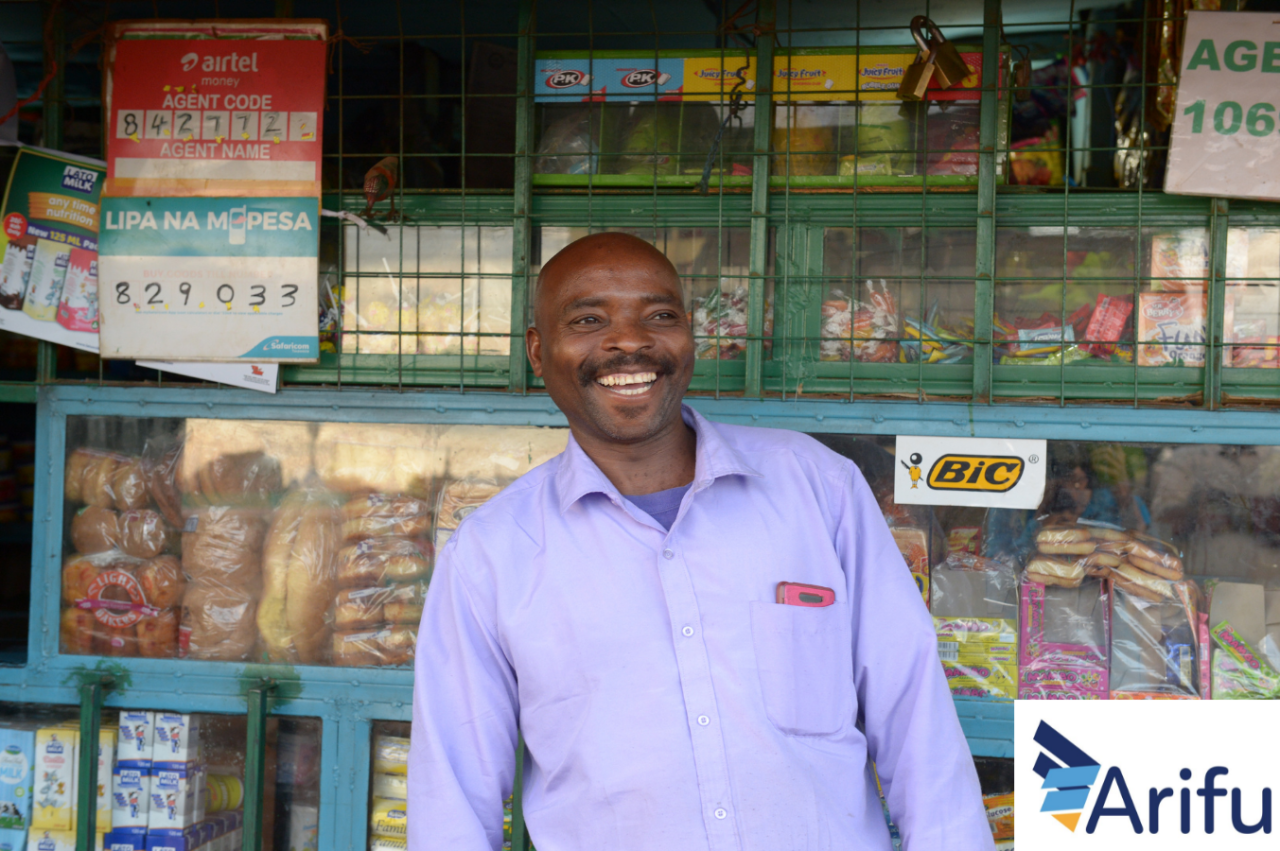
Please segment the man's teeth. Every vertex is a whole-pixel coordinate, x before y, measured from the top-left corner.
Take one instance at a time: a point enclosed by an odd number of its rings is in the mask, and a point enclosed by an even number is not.
[[[650,384],[657,380],[656,373],[648,372],[635,374],[612,374],[599,377],[596,381],[604,386],[613,387],[622,387],[627,385]],[[618,391],[628,395],[633,395],[642,391],[647,388],[636,388],[629,391]]]

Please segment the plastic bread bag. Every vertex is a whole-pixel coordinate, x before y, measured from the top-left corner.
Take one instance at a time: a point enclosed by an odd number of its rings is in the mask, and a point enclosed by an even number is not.
[[[189,582],[184,595],[179,636],[180,655],[199,660],[245,661],[250,658],[258,637],[256,618],[257,604],[257,589],[223,584],[215,579],[203,579]]]
[[[1154,577],[1136,575],[1142,572],[1126,566],[1114,571],[1110,681],[1111,699],[1137,699],[1160,698],[1194,699],[1199,697],[1199,643],[1197,636],[1199,593],[1194,583],[1189,581],[1174,582]],[[1134,574],[1121,585],[1120,578],[1127,573]]]
[[[599,164],[599,139],[598,126],[601,119],[600,106],[590,107],[579,107],[571,109],[552,122],[543,133],[539,141],[535,163],[535,173],[542,174],[581,175],[596,174]]]
[[[1075,587],[1045,585],[1025,578],[1020,585],[1019,699],[1106,699],[1108,694],[1110,615],[1111,604],[1108,582],[1088,577]]]
[[[1014,698],[1017,687],[1017,594],[1016,569],[1012,564],[966,553],[954,553],[933,569],[931,579],[931,609],[938,638],[939,654],[953,695]]]
[[[195,471],[194,477],[189,477],[179,483],[187,499],[196,505],[223,506],[245,506],[268,507],[283,488],[282,471],[278,460],[260,451],[251,451],[218,455]]]
[[[1110,578],[1120,587],[1143,596],[1167,590],[1163,585],[1146,583],[1147,579],[1163,580],[1167,583],[1183,579],[1184,570],[1182,559],[1177,549],[1170,544],[1148,535],[1109,524],[1089,521],[1071,523],[1055,522],[1040,526],[1034,536],[1035,552],[1028,556],[1025,567],[1027,581],[1076,588],[1085,577]]]
[[[257,610],[257,621],[263,654],[269,663],[320,664],[327,661],[330,634],[326,616],[335,592],[337,555],[340,535],[340,515],[337,498],[327,491],[316,489],[298,489],[287,494],[277,509],[265,539],[262,558],[262,593]]]
[[[132,469],[136,460],[120,454],[99,450],[81,448],[75,450],[68,456],[64,476],[64,497],[70,502],[105,508],[118,507],[115,489],[118,471],[123,468],[127,471],[124,480],[128,479],[128,471]],[[123,507],[137,507],[130,504],[138,495],[131,490],[130,499],[121,500]]]
[[[334,664],[341,666],[403,666],[412,664],[417,637],[417,624],[389,624],[374,629],[339,631],[333,633],[332,648]]]
[[[125,510],[118,515],[119,543],[121,549],[127,554],[136,558],[149,559],[168,551],[177,551],[179,544],[178,532],[171,527],[159,512],[148,508]]]
[[[342,631],[352,631],[376,629],[385,624],[398,624],[417,625],[421,620],[426,588],[426,581],[387,586],[376,586],[345,588],[339,591],[334,600],[333,620],[335,629]]]
[[[261,560],[267,513],[262,509],[224,506],[211,506],[194,511],[186,520],[181,545],[183,570],[190,580],[222,584],[244,590],[255,588],[260,584]]]
[[[365,588],[427,581],[432,563],[432,547],[426,540],[387,536],[363,539],[345,544],[337,554],[335,573],[337,588]]]
[[[348,500],[342,507],[342,538],[347,541],[353,541],[382,536],[413,537],[425,537],[431,530],[431,513],[427,502],[412,496],[401,494],[367,493]]]
[[[149,439],[145,445],[141,463],[141,474],[151,501],[171,525],[181,529],[185,523],[181,495],[177,483],[177,472],[181,464],[183,443],[172,438]]]
[[[436,550],[441,549],[452,533],[464,519],[498,493],[503,488],[497,481],[470,478],[448,482],[441,491],[436,516],[434,543]]]

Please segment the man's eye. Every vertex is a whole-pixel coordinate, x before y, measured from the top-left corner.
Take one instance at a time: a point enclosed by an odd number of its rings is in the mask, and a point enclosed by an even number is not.
[[[599,323],[598,317],[592,316],[585,316],[573,321],[575,322],[572,324],[595,324]]]

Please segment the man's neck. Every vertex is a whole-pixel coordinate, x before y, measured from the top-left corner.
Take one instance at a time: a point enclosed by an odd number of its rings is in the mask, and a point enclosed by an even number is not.
[[[596,435],[586,430],[571,427],[575,439],[583,450],[623,495],[643,495],[691,484],[696,470],[696,432],[680,418],[669,427],[646,441],[638,443],[618,443]]]

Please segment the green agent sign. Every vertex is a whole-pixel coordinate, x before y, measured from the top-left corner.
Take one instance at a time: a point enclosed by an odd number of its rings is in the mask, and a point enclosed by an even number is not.
[[[1280,200],[1280,19],[1269,13],[1192,12],[1188,13],[1181,74],[1165,187],[1171,193]]]

